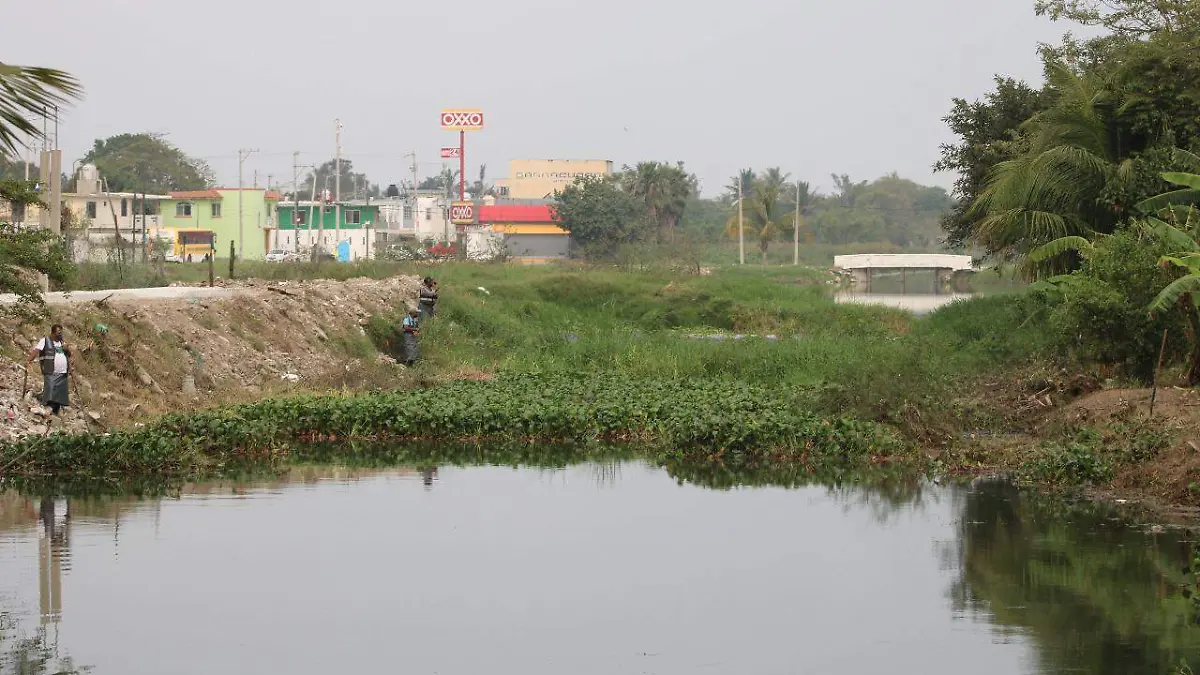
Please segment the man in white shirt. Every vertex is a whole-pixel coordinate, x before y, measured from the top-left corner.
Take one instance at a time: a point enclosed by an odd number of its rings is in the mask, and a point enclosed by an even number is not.
[[[61,407],[69,406],[69,393],[68,380],[71,351],[63,342],[63,326],[55,323],[49,336],[41,339],[29,352],[28,363],[39,361],[44,379],[44,387],[41,399],[43,405],[49,406],[55,415],[59,414]]]

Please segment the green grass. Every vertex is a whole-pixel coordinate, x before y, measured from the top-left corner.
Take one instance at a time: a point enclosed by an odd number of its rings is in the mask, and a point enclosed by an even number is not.
[[[208,280],[208,263],[166,263],[160,267],[149,264],[133,264],[120,267],[107,263],[83,263],[76,266],[76,271],[71,280],[58,290],[100,290],[118,288],[162,287],[174,282],[189,283],[202,283]],[[411,272],[413,265],[377,260],[367,260],[351,263],[322,262],[314,264],[307,262],[269,263],[258,261],[244,261],[235,265],[235,279],[258,279],[272,281],[291,281],[321,279],[344,280],[352,278],[365,278],[382,279]],[[217,258],[214,265],[214,276],[223,279],[229,278],[228,259]]]
[[[1022,293],[959,302],[922,319],[888,308],[833,303],[820,272],[807,268],[770,271],[723,269],[711,276],[673,276],[663,273],[626,273],[609,270],[450,265],[437,270],[442,292],[438,317],[423,328],[423,352],[435,368],[448,371],[466,366],[479,370],[538,374],[572,372],[594,372],[641,378],[736,381],[777,388],[800,395],[812,409],[833,414],[852,414],[871,420],[890,421],[909,404],[929,404],[966,378],[1034,356],[1044,346],[1041,323],[1029,320],[1033,305]],[[778,336],[774,342],[759,338],[721,341],[687,339],[687,334],[718,331]]]
[[[809,466],[824,457],[841,470],[912,457],[894,438],[918,441],[939,420],[948,426],[955,394],[983,373],[1009,368],[1040,354],[1045,332],[1032,296],[1018,292],[956,303],[922,319],[884,307],[835,303],[829,291],[827,271],[811,268],[723,268],[708,276],[571,265],[536,266],[453,264],[360,266],[357,273],[432,273],[442,285],[438,316],[422,325],[422,362],[413,381],[429,387],[414,391],[272,401],[164,421],[141,430],[98,437],[42,439],[0,450],[0,460],[32,447],[39,463],[28,471],[50,476],[87,467],[99,477],[148,472],[178,478],[240,464],[271,465],[297,440],[319,440],[323,437],[459,441],[494,438],[542,442],[638,442],[651,459],[718,471],[736,455],[768,463]],[[338,337],[341,352],[367,360],[376,351],[395,351],[400,313],[373,317],[363,338],[354,327]],[[472,372],[490,374],[494,382],[438,384]],[[750,335],[742,340],[693,339],[715,333]],[[281,265],[265,267],[282,275],[299,273]]]

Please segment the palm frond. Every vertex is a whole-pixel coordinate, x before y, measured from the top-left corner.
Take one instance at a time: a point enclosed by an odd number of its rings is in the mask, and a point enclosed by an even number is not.
[[[1157,313],[1169,309],[1177,304],[1182,296],[1194,294],[1200,287],[1200,273],[1193,273],[1175,280],[1161,291],[1148,308],[1149,313]]]
[[[1094,246],[1092,242],[1082,236],[1066,236],[1051,241],[1035,249],[1028,254],[1028,261],[1038,263],[1071,252],[1076,252],[1086,257],[1092,253]]]
[[[1157,213],[1176,205],[1187,205],[1200,203],[1200,190],[1185,188],[1183,189],[1175,190],[1148,198],[1136,204],[1135,208],[1144,213]]]
[[[1164,180],[1173,184],[1194,190],[1200,190],[1200,175],[1191,173],[1179,172],[1166,172],[1161,175]]]
[[[0,150],[15,154],[19,152],[19,137],[40,138],[42,134],[35,121],[37,117],[51,114],[55,108],[62,106],[82,95],[82,87],[74,77],[60,70],[48,68],[19,66],[0,63]]]
[[[1134,224],[1135,227],[1146,229],[1156,236],[1168,242],[1179,251],[1200,251],[1200,246],[1192,235],[1158,218],[1150,217],[1144,221],[1140,221]]]

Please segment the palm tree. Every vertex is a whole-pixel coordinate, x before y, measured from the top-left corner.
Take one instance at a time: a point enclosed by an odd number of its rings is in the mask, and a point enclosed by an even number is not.
[[[758,240],[762,261],[765,265],[770,242],[778,237],[785,224],[790,224],[788,216],[781,211],[787,197],[785,193],[789,190],[787,182],[789,176],[776,167],[766,170],[750,187],[750,193],[746,194],[743,187],[743,228],[748,228]],[[737,237],[738,219],[734,215],[727,223],[726,232],[733,237]]]
[[[649,218],[657,227],[660,244],[674,241],[674,229],[683,215],[689,198],[697,192],[697,179],[686,171],[682,162],[673,165],[657,162],[641,162],[635,168],[625,167],[621,177],[622,186],[626,193],[645,204]]]
[[[1147,309],[1152,314],[1161,313],[1176,307],[1180,309],[1188,326],[1192,344],[1187,380],[1190,387],[1200,384],[1200,261],[1200,212],[1195,205],[1200,202],[1200,175],[1194,174],[1169,172],[1162,174],[1162,179],[1180,188],[1139,202],[1136,208],[1147,216],[1132,222],[1131,226],[1149,236],[1170,242],[1178,251],[1162,257],[1159,265],[1177,267],[1185,273],[1161,290]],[[1087,237],[1068,234],[1032,250],[1027,258],[1035,264],[1072,252],[1083,258],[1089,258],[1097,244]],[[1200,165],[1200,157],[1181,151],[1182,159]],[[1050,283],[1062,282],[1071,277],[1051,278]],[[1098,234],[1096,238],[1104,238],[1106,234]]]
[[[793,214],[796,240],[798,242],[801,230],[804,229],[804,219],[807,214],[815,203],[817,198],[817,193],[811,189],[810,184],[806,181],[797,181],[794,192],[796,201]],[[795,261],[798,265],[798,260]]]
[[[734,176],[730,179],[730,183],[725,188],[726,192],[724,196],[728,202],[733,202],[739,198],[739,193],[745,193],[751,190],[757,179],[756,172],[752,169],[747,168],[741,170]],[[741,188],[739,188],[739,178],[740,180]]]
[[[1077,75],[1064,65],[1056,64],[1050,67],[1048,81],[1060,98],[1055,106],[1026,121],[1020,142],[1027,144],[1027,151],[1013,159],[997,165],[968,213],[980,218],[973,238],[990,252],[1006,257],[1018,257],[1045,243],[1067,236],[1089,237],[1113,231],[1124,214],[1104,205],[1103,194],[1108,187],[1130,184],[1134,177],[1134,161],[1127,157],[1129,150],[1115,131],[1115,116],[1120,100],[1109,87],[1092,77]]]
[[[479,199],[493,192],[493,186],[486,182],[486,172],[487,166],[484,164],[480,166],[478,179],[470,185],[468,190],[474,199]]]
[[[37,117],[46,115],[51,111],[82,95],[82,88],[74,77],[62,71],[49,68],[21,66],[0,63],[0,154],[19,155],[20,137],[39,138],[43,135],[36,122]]]
[[[845,207],[850,208],[854,206],[857,200],[866,189],[868,185],[868,181],[853,182],[847,174],[830,174],[834,183],[837,197],[840,204]]]

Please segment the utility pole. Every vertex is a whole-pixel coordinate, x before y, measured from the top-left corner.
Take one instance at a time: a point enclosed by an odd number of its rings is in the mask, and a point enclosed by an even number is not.
[[[340,245],[341,203],[340,204],[341,152],[340,137],[342,125],[339,118],[335,120],[335,222],[335,247]]]
[[[744,235],[743,216],[743,177],[739,170],[738,181],[738,231],[739,253],[739,264],[745,265]]]
[[[299,181],[299,167],[298,162],[300,151],[294,151],[293,156],[293,201],[292,224],[294,232],[294,252],[299,253]],[[309,225],[311,229],[311,222]]]
[[[411,168],[413,179],[412,185],[414,198],[418,187],[418,168],[415,151],[411,151],[404,156],[412,158]]]
[[[799,236],[800,214],[801,205],[800,201],[801,197],[801,187],[799,179],[796,185],[796,209],[794,221],[794,265],[799,265]]]
[[[238,241],[236,254],[244,257],[245,246],[244,243],[244,228],[243,211],[244,197],[243,193],[244,185],[244,161],[251,154],[257,152],[257,149],[239,149],[238,154],[238,166],[239,170],[238,187]]]

